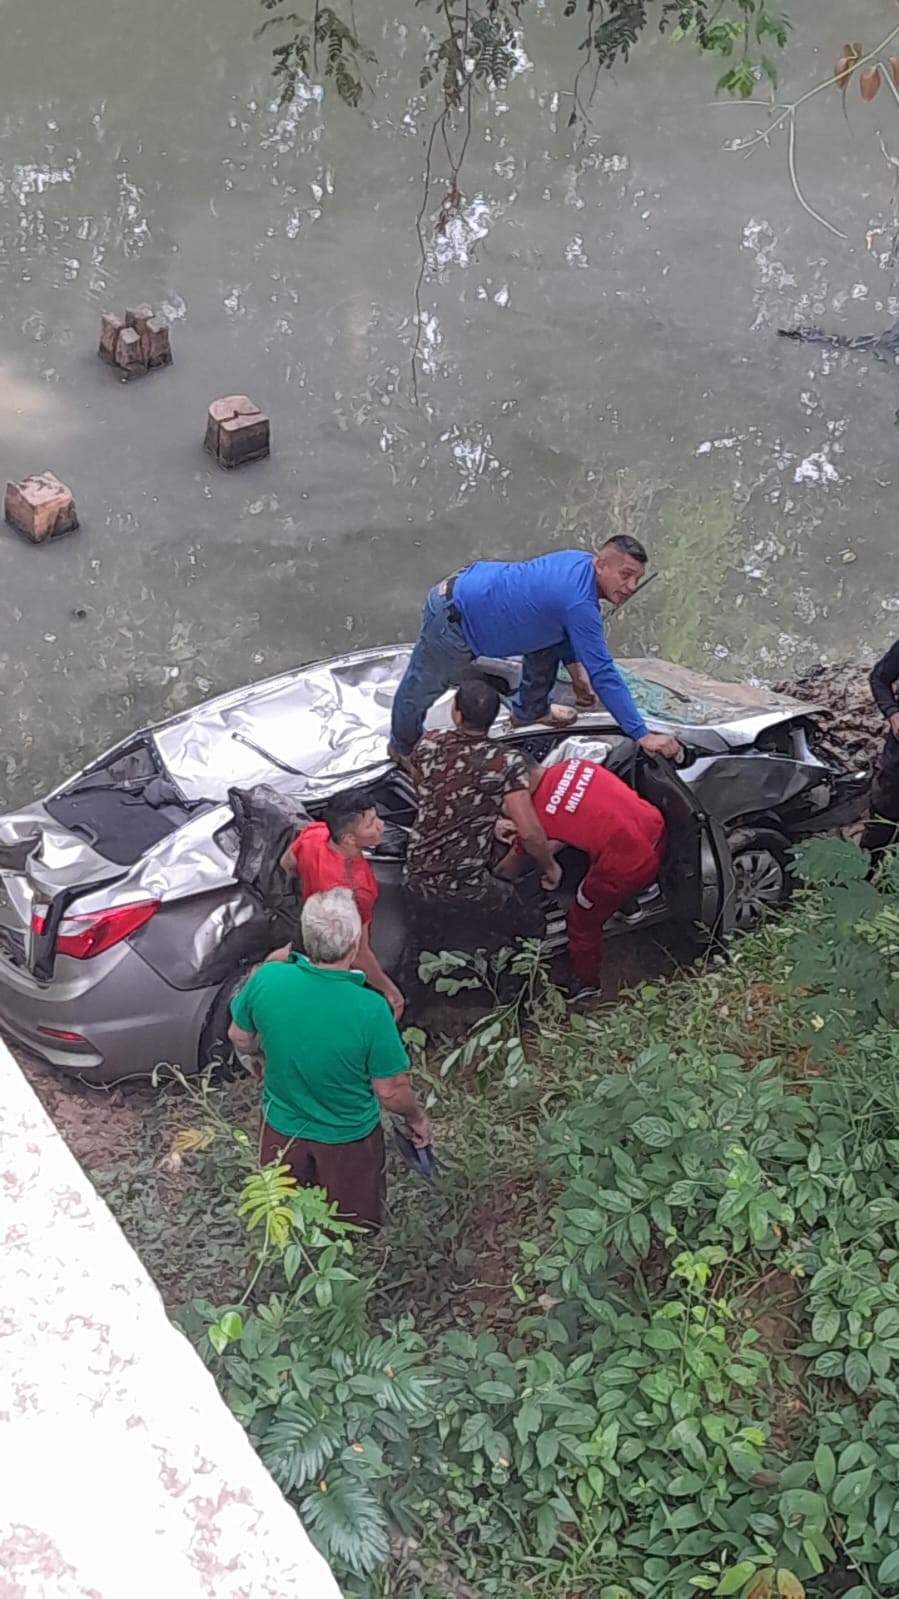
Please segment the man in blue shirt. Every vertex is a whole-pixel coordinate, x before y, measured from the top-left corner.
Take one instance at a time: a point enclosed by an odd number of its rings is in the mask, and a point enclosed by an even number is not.
[[[392,714],[390,755],[405,760],[420,738],[429,706],[448,688],[459,683],[475,657],[523,656],[522,678],[511,707],[513,725],[543,724],[562,729],[576,719],[576,710],[549,700],[562,662],[568,670],[578,707],[591,708],[599,699],[623,732],[650,751],[673,756],[679,747],[673,737],[650,733],[606,645],[600,601],[619,605],[634,593],[645,570],[648,554],[637,540],[621,534],[610,539],[596,555],[574,550],[557,551],[520,563],[475,562],[431,590],[424,606],[420,634],[395,697]]]

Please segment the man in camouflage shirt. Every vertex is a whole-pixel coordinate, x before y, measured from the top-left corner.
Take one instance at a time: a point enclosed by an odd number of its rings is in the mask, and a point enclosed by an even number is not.
[[[523,849],[536,861],[543,888],[551,892],[560,882],[561,871],[532,805],[528,772],[521,753],[487,736],[501,703],[496,689],[480,678],[470,678],[458,688],[452,709],[454,729],[424,734],[410,757],[419,805],[416,823],[409,836],[405,873],[406,886],[419,905],[448,909],[471,905],[486,917],[515,920],[517,897],[510,885],[493,876],[491,869],[496,823],[503,815],[514,824]]]

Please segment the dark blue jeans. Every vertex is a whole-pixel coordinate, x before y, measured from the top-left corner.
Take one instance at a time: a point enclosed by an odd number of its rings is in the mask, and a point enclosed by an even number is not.
[[[458,685],[474,658],[465,640],[460,624],[450,619],[451,604],[436,585],[429,593],[423,608],[420,633],[394,700],[391,723],[391,745],[399,754],[409,755],[421,736],[428,709],[448,688]],[[536,721],[546,714],[562,655],[562,643],[524,655],[521,681],[511,706],[513,718],[522,722]]]
[[[512,714],[516,721],[526,723],[538,721],[548,712],[552,690],[557,679],[559,667],[563,659],[563,645],[550,646],[523,656],[521,681],[511,704]]]
[[[451,603],[436,585],[428,594],[422,612],[420,633],[394,699],[391,722],[391,745],[400,754],[409,755],[421,736],[427,711],[437,698],[449,688],[458,684],[474,657],[466,643],[459,623],[450,620]]]

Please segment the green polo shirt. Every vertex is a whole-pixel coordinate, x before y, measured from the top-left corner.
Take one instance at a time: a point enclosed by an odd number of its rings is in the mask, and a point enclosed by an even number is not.
[[[405,1072],[410,1064],[388,1004],[381,995],[366,987],[361,971],[326,970],[314,966],[302,955],[292,954],[286,962],[268,962],[257,969],[230,1004],[236,1026],[259,1037],[264,1058],[262,1109],[266,1123],[278,1134],[329,1144],[345,1144],[369,1136],[380,1120],[380,1108],[371,1081]]]

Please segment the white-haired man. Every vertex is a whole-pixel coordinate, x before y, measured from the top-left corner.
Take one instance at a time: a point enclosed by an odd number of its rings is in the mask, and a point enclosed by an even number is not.
[[[381,1120],[381,1107],[404,1119],[417,1147],[431,1144],[431,1127],[408,1082],[408,1059],[389,1006],[382,996],[365,986],[364,973],[355,967],[362,937],[362,921],[350,889],[337,888],[309,896],[302,907],[301,926],[305,955],[290,953],[285,960],[270,960],[256,969],[233,1001],[229,1036],[239,1054],[262,1058],[262,1125],[259,1162],[283,1161],[302,1186],[322,1186],[342,1218],[374,1230],[383,1224],[386,1193],[385,1149]]]

